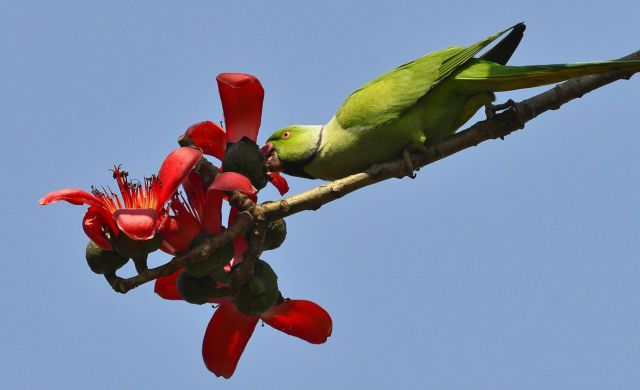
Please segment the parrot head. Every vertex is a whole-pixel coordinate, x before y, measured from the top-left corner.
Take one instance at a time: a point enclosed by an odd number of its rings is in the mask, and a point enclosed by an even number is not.
[[[307,178],[314,178],[304,171],[304,167],[313,160],[320,145],[322,125],[293,125],[281,129],[274,132],[269,138],[261,150],[267,167],[269,171],[276,172],[281,171],[289,175]]]

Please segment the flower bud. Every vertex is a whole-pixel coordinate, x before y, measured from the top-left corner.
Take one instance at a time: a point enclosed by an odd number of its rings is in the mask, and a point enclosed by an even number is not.
[[[207,258],[195,263],[191,263],[185,266],[185,271],[196,277],[201,277],[207,275],[218,275],[222,270],[222,274],[224,274],[223,267],[230,262],[234,254],[233,243],[229,242],[224,247],[220,248],[215,252],[209,255]],[[190,245],[190,249],[191,249],[201,244],[207,238],[212,236],[205,233],[195,236]]]
[[[203,304],[213,297],[217,297],[219,292],[217,288],[216,282],[211,276],[195,277],[188,273],[183,271],[180,274],[177,280],[177,288],[179,293],[185,301],[194,304]]]
[[[277,283],[277,276],[269,264],[261,260],[257,260],[254,267],[254,275],[243,287],[235,302],[237,308],[242,312],[248,315],[259,315],[277,304],[280,298],[280,294]]]
[[[264,250],[271,250],[280,247],[285,240],[287,232],[285,219],[279,219],[271,222],[267,225],[267,229],[265,237]]]
[[[129,258],[124,257],[113,251],[103,249],[90,240],[86,248],[86,259],[90,268],[94,273],[101,274],[105,274],[114,272],[126,264],[129,260]]]
[[[114,240],[113,245],[114,249],[121,255],[128,258],[141,257],[159,249],[163,241],[161,235],[157,234],[152,238],[148,240],[135,240],[129,237],[125,234],[121,232],[118,237]]]
[[[222,164],[222,170],[225,172],[234,172],[242,174],[249,179],[255,188],[259,190],[265,187],[269,180],[263,157],[256,143],[245,137],[238,142],[227,145]]]

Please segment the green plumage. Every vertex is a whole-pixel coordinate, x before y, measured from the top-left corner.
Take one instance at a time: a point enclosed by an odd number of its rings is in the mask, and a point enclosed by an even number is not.
[[[404,149],[434,142],[452,134],[482,107],[493,102],[495,92],[540,86],[586,75],[621,70],[634,72],[640,70],[640,61],[610,61],[591,63],[526,66],[504,66],[520,41],[525,25],[519,24],[468,47],[453,47],[429,54],[399,67],[369,82],[348,97],[331,120],[325,126],[292,126],[276,131],[268,140],[275,150],[275,154],[284,172],[298,176],[331,180],[361,171],[373,164],[400,157]],[[474,58],[483,49],[510,30],[510,34],[482,57]]]
[[[347,98],[336,114],[336,119],[343,128],[360,127],[372,128],[384,125],[398,118],[418,103],[420,99],[485,47],[507,31],[505,30],[473,45],[468,47],[453,47],[426,55],[418,59],[402,65],[395,69],[370,81]]]

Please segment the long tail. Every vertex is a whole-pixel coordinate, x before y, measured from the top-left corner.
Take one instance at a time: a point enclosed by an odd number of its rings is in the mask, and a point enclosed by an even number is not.
[[[492,48],[480,57],[481,59],[504,65],[506,64],[513,54],[521,41],[526,27],[522,22],[513,27],[507,36],[502,39]]]
[[[497,92],[536,87],[560,82],[572,78],[615,71],[628,71],[634,73],[640,71],[640,61],[627,61],[617,60],[598,62],[566,64],[539,65],[529,66],[506,66],[483,60],[477,59],[468,62],[464,69],[454,76],[455,80],[460,82],[460,88],[470,92],[493,91]]]

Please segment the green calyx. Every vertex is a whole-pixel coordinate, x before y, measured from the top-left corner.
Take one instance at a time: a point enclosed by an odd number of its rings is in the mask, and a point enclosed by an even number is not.
[[[280,247],[286,238],[287,232],[286,223],[284,219],[279,219],[271,222],[267,225],[267,229],[265,237],[264,250],[271,250]]]
[[[163,241],[162,237],[158,233],[152,238],[148,240],[135,240],[129,237],[125,234],[121,232],[112,242],[114,250],[124,257],[130,258],[137,257],[142,257],[159,249]]]
[[[185,271],[196,277],[202,277],[208,275],[213,276],[215,280],[228,283],[230,280],[222,268],[230,262],[234,254],[233,243],[229,242],[224,247],[220,248],[215,252],[209,255],[207,258],[195,263],[191,263],[185,266]],[[190,245],[190,250],[204,242],[205,239],[213,236],[203,233],[194,238]]]
[[[130,258],[124,257],[113,251],[103,249],[92,241],[89,241],[86,248],[86,259],[89,266],[92,271],[97,274],[107,274],[112,273],[126,264]]]
[[[201,277],[197,277],[193,276],[187,272],[183,271],[179,276],[177,282],[177,288],[179,293],[185,301],[194,304],[205,304],[209,299],[222,297],[226,295],[221,289],[217,288],[216,282],[212,277],[208,275]]]
[[[277,276],[269,264],[262,260],[257,260],[254,267],[254,276],[243,287],[240,293],[235,300],[236,307],[242,312],[248,315],[256,316],[266,311],[278,303],[280,299],[280,294],[277,283]]]
[[[228,144],[225,153],[222,164],[222,170],[225,172],[234,172],[242,174],[249,179],[255,188],[259,190],[265,187],[268,182],[267,170],[264,163],[264,159],[256,143],[245,137],[237,143]]]

